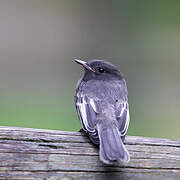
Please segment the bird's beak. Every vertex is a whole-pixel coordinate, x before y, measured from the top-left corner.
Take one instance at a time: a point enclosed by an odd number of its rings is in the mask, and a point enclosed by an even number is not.
[[[87,62],[77,59],[74,59],[75,62],[81,65],[85,68],[93,72],[95,72],[87,63]]]

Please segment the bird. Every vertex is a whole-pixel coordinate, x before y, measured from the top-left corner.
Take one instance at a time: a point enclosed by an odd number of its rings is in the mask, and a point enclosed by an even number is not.
[[[105,164],[127,163],[130,161],[130,157],[129,153],[124,144],[125,139],[129,124],[130,118],[128,99],[128,93],[125,79],[123,75],[117,67],[108,61],[95,59],[86,62],[78,59],[74,59],[75,62],[83,66],[84,70],[84,74],[78,82],[76,87],[75,100],[75,105],[77,112],[79,118],[84,132],[87,133],[90,139],[95,145],[99,146],[99,153],[100,161]]]

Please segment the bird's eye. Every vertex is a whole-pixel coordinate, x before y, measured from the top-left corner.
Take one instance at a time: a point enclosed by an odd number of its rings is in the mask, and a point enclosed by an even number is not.
[[[105,72],[104,71],[104,69],[102,68],[98,68],[98,71],[101,73]]]

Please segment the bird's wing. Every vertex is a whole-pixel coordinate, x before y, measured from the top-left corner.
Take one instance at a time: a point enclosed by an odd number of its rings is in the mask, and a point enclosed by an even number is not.
[[[129,110],[129,106],[127,101],[118,101],[116,104],[116,119],[117,117],[119,131],[120,131],[122,136],[125,136],[128,128],[130,119]]]
[[[96,126],[96,117],[99,112],[98,107],[98,102],[91,98],[90,98],[86,95],[82,93],[77,93],[76,97],[75,98],[75,103],[78,114],[80,120],[84,131],[85,131],[89,134],[92,141],[96,144],[98,144],[98,137],[97,130],[95,126]]]

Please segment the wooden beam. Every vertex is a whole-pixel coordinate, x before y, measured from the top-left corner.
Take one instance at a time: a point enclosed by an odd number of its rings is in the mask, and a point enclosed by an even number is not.
[[[0,179],[47,179],[51,180],[53,179],[72,180],[76,179],[80,180],[91,179],[114,180],[112,179],[137,180],[147,180],[151,179],[160,180],[171,179],[176,180],[180,180],[180,141],[156,138],[128,136],[125,141],[126,146],[129,151],[131,158],[130,162],[128,164],[124,164],[113,166],[103,164],[99,161],[98,148],[91,143],[86,135],[79,132],[70,132],[50,130],[45,130],[25,128],[7,127],[0,127]]]

